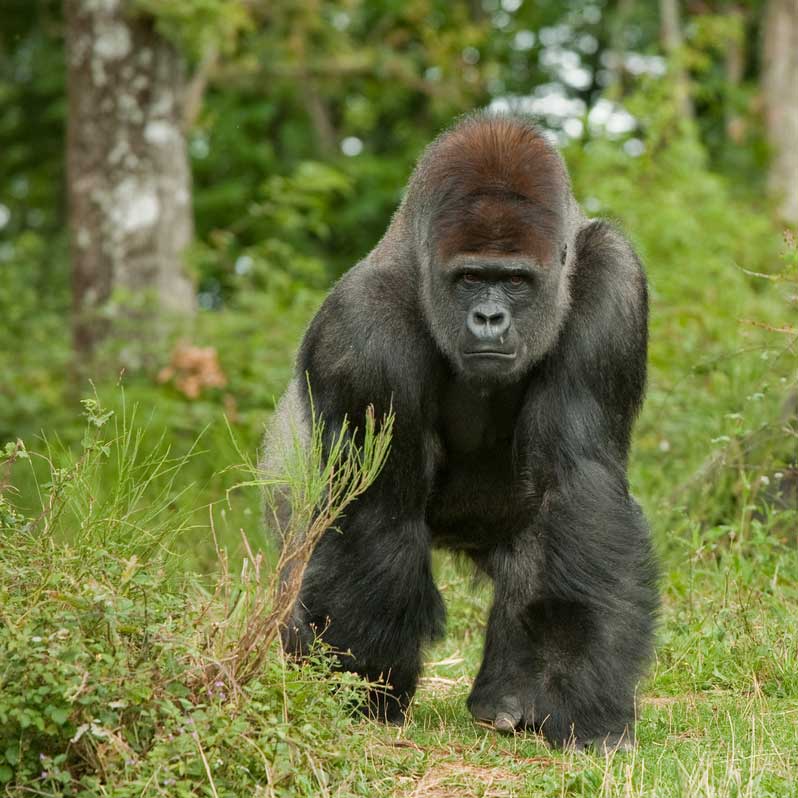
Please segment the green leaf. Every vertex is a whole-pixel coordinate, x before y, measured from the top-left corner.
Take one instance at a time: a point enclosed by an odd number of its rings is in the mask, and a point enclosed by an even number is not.
[[[19,761],[19,748],[18,744],[11,744],[6,748],[5,753],[5,758],[7,762],[11,765],[17,765]]]
[[[50,708],[49,714],[52,720],[58,725],[64,725],[70,717],[70,709],[68,708],[56,707],[58,708]]]

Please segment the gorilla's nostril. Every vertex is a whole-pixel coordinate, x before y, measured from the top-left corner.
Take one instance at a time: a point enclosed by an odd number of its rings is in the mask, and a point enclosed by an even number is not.
[[[495,303],[484,303],[470,310],[467,319],[467,327],[473,336],[482,340],[500,340],[507,332],[511,324],[510,314]]]
[[[509,314],[503,309],[499,307],[494,303],[487,303],[472,309],[470,316],[470,320],[473,325],[486,331],[495,329],[502,330],[509,324]]]

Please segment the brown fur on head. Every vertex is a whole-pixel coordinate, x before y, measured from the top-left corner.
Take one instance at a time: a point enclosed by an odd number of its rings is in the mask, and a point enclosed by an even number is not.
[[[444,262],[456,254],[476,252],[495,255],[525,254],[544,266],[557,257],[565,226],[565,203],[569,190],[568,179],[560,156],[531,122],[522,117],[481,112],[464,118],[432,143],[422,157],[410,182],[407,200],[408,209],[415,216],[417,237],[435,261]]]

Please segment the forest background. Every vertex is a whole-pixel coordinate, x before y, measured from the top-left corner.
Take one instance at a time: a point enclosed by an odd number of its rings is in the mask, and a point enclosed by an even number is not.
[[[468,0],[273,0],[0,0],[0,787],[7,795],[410,796],[793,796],[798,775],[798,253],[798,9],[793,0]],[[646,265],[652,291],[649,396],[635,435],[631,488],[647,512],[662,559],[664,602],[653,674],[641,687],[639,746],[633,754],[604,757],[550,751],[532,734],[504,738],[473,724],[463,704],[478,663],[490,589],[442,555],[435,568],[449,611],[449,637],[428,653],[426,675],[406,729],[382,729],[350,711],[358,684],[317,662],[310,671],[285,662],[262,629],[275,553],[260,519],[260,495],[251,468],[268,415],[289,378],[301,332],[332,282],[379,241],[422,147],[459,115],[482,106],[528,112],[563,150],[577,197],[589,215],[609,217],[630,235]]]

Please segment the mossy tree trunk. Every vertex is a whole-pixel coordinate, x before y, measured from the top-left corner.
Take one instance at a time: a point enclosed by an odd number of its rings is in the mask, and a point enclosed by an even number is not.
[[[771,161],[769,173],[769,189],[778,202],[778,208],[781,221],[798,229],[798,6],[795,0],[769,0],[766,11],[763,39],[762,87],[764,100],[767,134],[771,149]]]
[[[132,321],[143,335],[158,337],[163,317],[192,314],[195,308],[195,292],[184,266],[183,253],[192,236],[191,178],[183,125],[183,105],[186,86],[185,66],[179,52],[155,31],[151,18],[132,15],[126,0],[65,0],[68,88],[67,172],[73,277],[74,342],[79,362],[88,360],[102,340],[116,332],[129,336]]]

